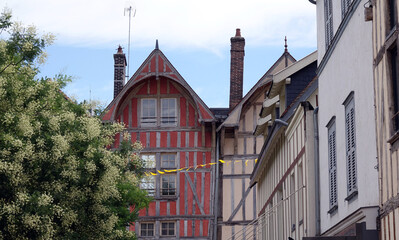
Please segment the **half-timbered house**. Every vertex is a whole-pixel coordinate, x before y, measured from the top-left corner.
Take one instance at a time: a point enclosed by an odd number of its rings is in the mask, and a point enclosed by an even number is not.
[[[212,239],[211,227],[213,219],[214,168],[208,164],[215,162],[215,118],[213,114],[174,67],[159,48],[157,42],[156,47],[125,85],[124,82],[126,59],[120,47],[114,57],[115,62],[114,99],[108,106],[102,121],[120,122],[124,124],[132,142],[140,141],[144,148],[141,153],[148,172],[153,173],[143,179],[141,187],[147,190],[153,199],[148,208],[140,211],[138,222],[130,226],[131,230],[136,232],[139,239],[149,238],[154,239]],[[122,136],[117,134],[115,144],[115,148],[121,142]]]
[[[257,204],[256,208],[257,220],[247,226],[246,231],[253,230],[255,238],[267,240],[292,238],[296,239],[315,234],[315,179],[315,172],[314,109],[317,105],[317,88],[316,67],[317,53],[314,52],[272,76],[272,87],[267,91],[267,96],[264,100],[259,119],[255,131],[255,135],[264,137],[265,141],[260,152],[258,160],[251,175],[250,185],[257,189]]]
[[[374,86],[376,119],[377,154],[378,160],[380,204],[380,240],[390,240],[399,239],[399,162],[399,77],[398,56],[397,52],[399,47],[398,30],[399,26],[398,19],[399,6],[398,1],[386,0],[375,0],[366,5],[368,11],[372,11],[373,39],[374,77]]]
[[[272,75],[290,65],[296,61],[288,51],[286,45],[285,50],[281,56],[244,97],[242,97],[244,50],[245,40],[241,35],[238,28],[235,37],[231,37],[231,51],[230,102],[229,100],[230,111],[229,115],[221,125],[217,129],[218,136],[217,140],[220,147],[219,157],[224,163],[219,165],[218,172],[219,183],[217,191],[218,196],[215,200],[216,211],[218,218],[218,239],[229,239],[233,236],[240,235],[244,240],[246,235],[252,235],[254,234],[243,231],[246,225],[253,221],[257,217],[256,208],[257,196],[255,188],[250,189],[250,175],[253,169],[255,162],[262,147],[264,141],[262,136],[254,136],[253,133],[257,125],[258,115],[261,109],[265,94],[271,85]]]

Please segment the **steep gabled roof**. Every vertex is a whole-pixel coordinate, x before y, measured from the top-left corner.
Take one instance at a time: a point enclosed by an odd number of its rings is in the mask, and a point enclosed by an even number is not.
[[[223,127],[231,127],[238,126],[239,124],[241,113],[243,106],[253,95],[257,90],[261,88],[271,84],[273,77],[274,73],[279,71],[282,65],[284,65],[283,68],[288,66],[296,61],[294,57],[286,50],[268,70],[258,81],[250,90],[230,113],[226,120],[218,127],[217,132]]]
[[[195,92],[179,73],[158,47],[158,44],[156,44],[156,48],[151,52],[147,58],[138,69],[126,84],[121,91],[111,102],[107,107],[105,111],[105,115],[103,117],[103,121],[113,121],[119,106],[123,100],[124,96],[129,93],[130,89],[150,77],[154,77],[157,79],[160,77],[164,77],[169,79],[178,83],[190,94],[194,101],[196,105],[199,115],[200,121],[209,122],[215,121],[215,117],[209,108]]]

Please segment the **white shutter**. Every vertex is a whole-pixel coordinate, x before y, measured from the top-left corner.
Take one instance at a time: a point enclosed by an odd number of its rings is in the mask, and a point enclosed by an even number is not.
[[[336,132],[335,121],[333,118],[333,121],[329,123],[328,130],[328,149],[329,171],[329,197],[330,209],[331,209],[335,206],[337,206],[337,171],[336,150]]]
[[[351,6],[352,0],[342,0],[341,2],[342,18],[343,19],[348,11],[349,9],[350,4]]]
[[[331,43],[331,42],[333,38],[333,27],[332,8],[332,0],[324,0],[325,16],[325,22],[326,48],[327,49]]]
[[[353,94],[350,99],[347,103],[345,107],[345,115],[346,121],[345,119],[346,137],[346,149],[347,171],[347,186],[348,196],[357,191],[357,173],[356,150],[356,144],[355,112]]]

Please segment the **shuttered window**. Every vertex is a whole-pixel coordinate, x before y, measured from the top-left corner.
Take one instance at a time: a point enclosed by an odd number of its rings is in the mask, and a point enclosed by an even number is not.
[[[332,6],[332,0],[324,0],[325,18],[325,22],[326,48],[327,50],[333,39],[333,25]]]
[[[337,196],[337,169],[336,148],[336,130],[335,117],[334,117],[327,126],[328,128],[328,155],[329,177],[329,201],[330,211],[334,211],[338,205]]]
[[[357,192],[357,174],[356,151],[356,138],[355,107],[354,102],[353,91],[344,103],[345,107],[345,121],[346,153],[347,175],[347,187],[348,197],[349,197]]]
[[[341,6],[342,14],[342,18],[344,18],[349,9],[350,4],[351,6],[352,0],[341,0]]]

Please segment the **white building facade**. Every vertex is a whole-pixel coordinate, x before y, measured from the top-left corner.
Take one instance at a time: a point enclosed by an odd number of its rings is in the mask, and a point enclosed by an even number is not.
[[[317,73],[319,80],[319,148],[320,170],[320,235],[325,236],[356,236],[356,223],[363,223],[373,236],[378,237],[377,230],[377,224],[379,196],[378,191],[378,173],[376,147],[373,77],[372,28],[372,23],[364,20],[364,5],[369,1],[365,0],[316,0],[317,17],[318,67]]]

